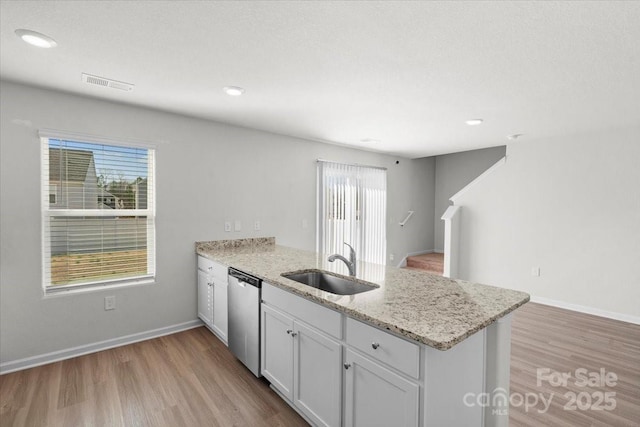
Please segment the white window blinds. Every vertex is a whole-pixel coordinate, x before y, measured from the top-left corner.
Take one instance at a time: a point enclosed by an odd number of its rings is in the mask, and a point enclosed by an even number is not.
[[[46,293],[78,287],[130,283],[149,280],[155,276],[155,205],[154,182],[154,149],[70,140],[43,136],[42,143],[43,284]]]
[[[381,168],[328,162],[318,160],[318,251],[325,254],[348,253],[343,241],[349,244],[355,249],[358,260],[379,264],[385,264],[386,248],[386,170]]]

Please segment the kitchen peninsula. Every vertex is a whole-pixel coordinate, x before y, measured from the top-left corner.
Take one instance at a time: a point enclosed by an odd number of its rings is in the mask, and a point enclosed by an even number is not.
[[[240,270],[264,280],[261,310],[261,372],[271,383],[273,388],[313,425],[382,425],[388,420],[397,425],[507,425],[509,375],[510,313],[528,301],[529,294],[501,288],[445,278],[424,272],[358,262],[356,279],[378,285],[375,289],[354,295],[335,295],[283,277],[283,273],[314,269],[347,276],[345,264],[327,262],[327,255],[275,245],[275,238],[258,238],[195,243],[198,256],[222,266]],[[497,402],[483,400],[482,396],[496,398]]]

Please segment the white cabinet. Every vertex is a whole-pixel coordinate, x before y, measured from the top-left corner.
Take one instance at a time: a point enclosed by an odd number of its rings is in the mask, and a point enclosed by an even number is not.
[[[339,426],[341,422],[342,381],[341,370],[342,348],[340,344],[322,333],[294,320],[294,404],[299,409],[311,420],[317,425],[326,426]]]
[[[286,314],[266,305],[262,304],[262,373],[280,393],[284,396],[316,426],[341,426],[341,379],[341,344],[323,333]]]
[[[402,427],[417,426],[419,415],[419,386],[368,358],[361,355],[347,348],[345,364],[345,381],[346,385],[345,408],[345,427],[356,427],[395,426]]]
[[[220,279],[216,277],[213,277],[213,312],[212,327],[215,332],[223,342],[227,343],[228,325],[228,302],[227,298],[228,290],[228,281],[225,279]]]
[[[280,312],[262,304],[261,334],[261,372],[281,394],[291,401],[293,400],[293,340],[291,335],[293,332],[293,319]]]
[[[420,387],[417,381],[420,379],[420,348],[417,344],[348,317],[346,323],[346,340],[347,348],[345,366],[345,426],[417,426],[419,422],[419,393]]]
[[[419,379],[419,367],[420,349],[417,344],[406,340],[351,318],[347,318],[346,323],[346,341],[348,346],[355,348],[365,355],[369,356],[374,360],[390,366],[415,379]]]
[[[228,280],[227,267],[199,255],[197,259],[198,291],[198,316],[205,324],[212,331],[227,345],[228,323],[228,311],[227,294]]]
[[[198,316],[205,324],[210,325],[212,324],[213,314],[213,306],[212,301],[213,295],[212,278],[205,272],[199,269],[197,270],[198,279]]]
[[[462,398],[467,393],[479,394],[488,392],[485,373],[498,378],[493,372],[500,369],[508,372],[508,323],[499,329],[499,321],[446,351],[437,350],[355,319],[267,283],[263,281],[261,325],[261,371],[283,398],[312,424],[318,426],[396,427],[465,426],[483,425],[483,408],[479,405],[468,407]],[[508,422],[508,416],[501,419],[491,415],[484,424],[488,427]],[[500,387],[508,387],[508,376],[502,382],[491,382]],[[486,354],[498,352],[499,356],[491,356],[493,363],[487,363]],[[495,339],[487,340],[486,334],[495,334]]]

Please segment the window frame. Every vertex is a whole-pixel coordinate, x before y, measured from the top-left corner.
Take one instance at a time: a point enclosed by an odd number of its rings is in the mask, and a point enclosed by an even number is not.
[[[41,256],[42,276],[41,285],[45,296],[82,291],[98,290],[108,288],[151,284],[155,283],[156,275],[156,193],[155,189],[156,173],[156,145],[151,143],[121,139],[115,140],[108,138],[46,130],[39,131],[41,151],[41,189],[40,193],[41,205]],[[105,145],[129,148],[139,148],[147,150],[148,161],[147,182],[147,204],[146,209],[86,209],[79,208],[69,209],[52,208],[49,202],[51,185],[56,185],[56,204],[58,204],[57,195],[58,185],[50,183],[49,166],[49,140],[57,140],[99,145]],[[147,273],[142,275],[96,280],[77,283],[56,285],[52,284],[50,269],[47,264],[51,265],[52,254],[50,232],[50,221],[52,217],[72,218],[76,217],[117,217],[119,216],[146,217]]]

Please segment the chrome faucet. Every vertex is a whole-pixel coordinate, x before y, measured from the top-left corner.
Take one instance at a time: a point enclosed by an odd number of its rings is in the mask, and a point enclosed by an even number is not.
[[[328,259],[329,262],[333,262],[337,259],[341,260],[347,265],[350,276],[355,277],[356,275],[356,255],[355,251],[352,246],[344,242],[345,245],[349,247],[350,251],[350,259],[348,260],[343,256],[339,254],[334,254],[329,256]]]

